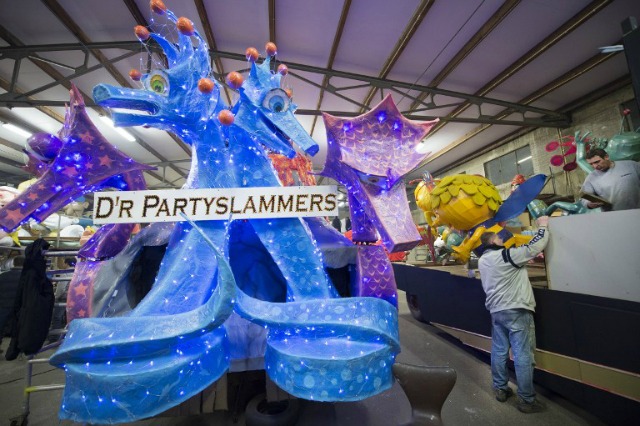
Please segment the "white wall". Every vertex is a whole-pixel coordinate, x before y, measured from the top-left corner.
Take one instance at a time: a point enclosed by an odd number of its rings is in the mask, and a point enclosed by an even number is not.
[[[552,218],[549,223],[550,240],[545,252],[549,289],[632,301],[640,303],[640,264],[637,259],[640,248],[640,227],[634,225],[640,223],[640,209],[568,216]]]

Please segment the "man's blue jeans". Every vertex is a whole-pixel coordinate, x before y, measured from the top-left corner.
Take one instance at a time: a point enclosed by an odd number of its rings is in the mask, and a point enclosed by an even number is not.
[[[526,402],[532,402],[535,398],[535,392],[533,384],[533,374],[535,363],[534,357],[535,345],[535,328],[533,316],[533,312],[525,309],[510,309],[492,313],[492,337],[491,366],[493,385],[494,389],[506,390],[509,378],[507,366],[507,361],[509,357],[509,348],[511,347],[513,353],[514,363],[518,387],[517,395]]]

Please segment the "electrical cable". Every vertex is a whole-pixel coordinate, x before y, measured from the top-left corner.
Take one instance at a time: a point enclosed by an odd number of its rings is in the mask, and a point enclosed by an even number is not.
[[[483,0],[475,9],[462,25],[440,51],[434,58],[424,71],[420,75],[412,84],[412,85],[403,95],[401,99],[396,103],[399,105],[409,92],[412,88],[426,73],[431,67],[434,63],[449,45],[457,36],[461,31],[467,24],[475,15],[479,9],[485,2],[487,0]]]

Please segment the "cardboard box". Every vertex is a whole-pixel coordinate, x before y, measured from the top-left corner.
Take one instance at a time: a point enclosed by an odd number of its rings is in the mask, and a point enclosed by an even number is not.
[[[530,215],[528,211],[524,211],[526,212],[521,213],[518,217],[523,227],[527,227],[532,225],[531,219]]]
[[[523,227],[515,227],[507,226],[506,229],[513,234],[521,234],[522,232],[525,228]]]

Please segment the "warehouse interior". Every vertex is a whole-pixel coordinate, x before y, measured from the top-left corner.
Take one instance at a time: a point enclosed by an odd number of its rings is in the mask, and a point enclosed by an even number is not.
[[[305,151],[292,136],[288,139],[317,185],[337,185],[337,231],[350,231],[355,209],[361,207],[348,185],[331,173],[334,122],[353,123],[392,102],[407,129],[431,123],[423,138],[413,141],[415,164],[397,179],[386,171],[388,181],[402,182],[409,216],[420,233],[421,247],[396,248],[401,257],[388,263],[397,284],[398,364],[455,369],[455,384],[433,419],[420,419],[399,382],[373,397],[353,402],[325,402],[302,399],[296,425],[492,424],[582,425],[625,424],[640,411],[640,363],[632,356],[640,341],[632,337],[640,328],[640,293],[637,287],[637,231],[633,225],[640,209],[596,215],[567,224],[573,213],[550,213],[552,242],[541,264],[527,266],[538,304],[536,323],[538,339],[536,392],[547,410],[529,416],[518,411],[515,398],[500,404],[491,388],[491,333],[475,255],[468,262],[438,261],[425,242],[431,225],[417,195],[420,182],[439,182],[450,176],[481,176],[492,182],[503,202],[514,192],[513,176],[546,175],[535,197],[547,204],[578,205],[588,173],[580,165],[579,141],[634,140],[640,129],[640,54],[638,50],[640,5],[636,0],[408,0],[404,1],[360,0],[241,0],[230,2],[211,0],[85,0],[0,0],[0,186],[26,193],[37,204],[40,192],[30,192],[22,186],[35,176],[30,141],[39,134],[63,136],[70,109],[82,99],[89,120],[114,149],[137,166],[143,183],[124,179],[131,190],[188,190],[202,165],[190,138],[154,125],[115,126],[124,107],[104,101],[96,87],[153,90],[145,78],[173,63],[168,48],[148,33],[159,34],[171,43],[182,43],[171,14],[189,19],[194,50],[206,44],[211,80],[220,94],[218,108],[242,117],[235,107],[247,96],[236,81],[249,81],[257,65],[266,63],[289,98],[295,118],[317,150]],[[33,358],[25,354],[6,362],[10,336],[0,339],[0,399],[2,424],[93,424],[59,417],[65,379],[65,371],[47,364],[58,344]],[[230,371],[223,376],[232,399],[215,386],[173,409],[143,420],[95,422],[150,425],[211,424],[253,426],[243,409],[254,394],[251,380]],[[76,195],[79,214],[58,211],[57,228],[47,239],[61,253],[48,260],[54,283],[75,280],[80,234],[68,239],[61,231],[68,215],[74,224],[91,223],[96,194],[82,187]],[[1,232],[16,243],[0,249],[0,290],[16,266],[11,260],[49,226],[31,226],[31,236]],[[518,214],[508,217],[511,231],[534,236],[536,219],[523,204]],[[353,285],[354,268],[350,276],[328,271],[329,282]],[[58,285],[53,322],[68,303]],[[159,112],[150,108],[144,117],[151,119]],[[361,179],[377,174],[356,170]],[[290,185],[306,185],[302,175]],[[379,240],[385,245],[385,231],[378,229]],[[244,169],[249,180],[262,178]],[[561,326],[552,322],[551,316],[564,319]],[[181,273],[191,267],[184,257]],[[511,362],[511,384],[517,382]],[[148,284],[153,283],[161,256]],[[67,330],[64,319],[55,327]]]

